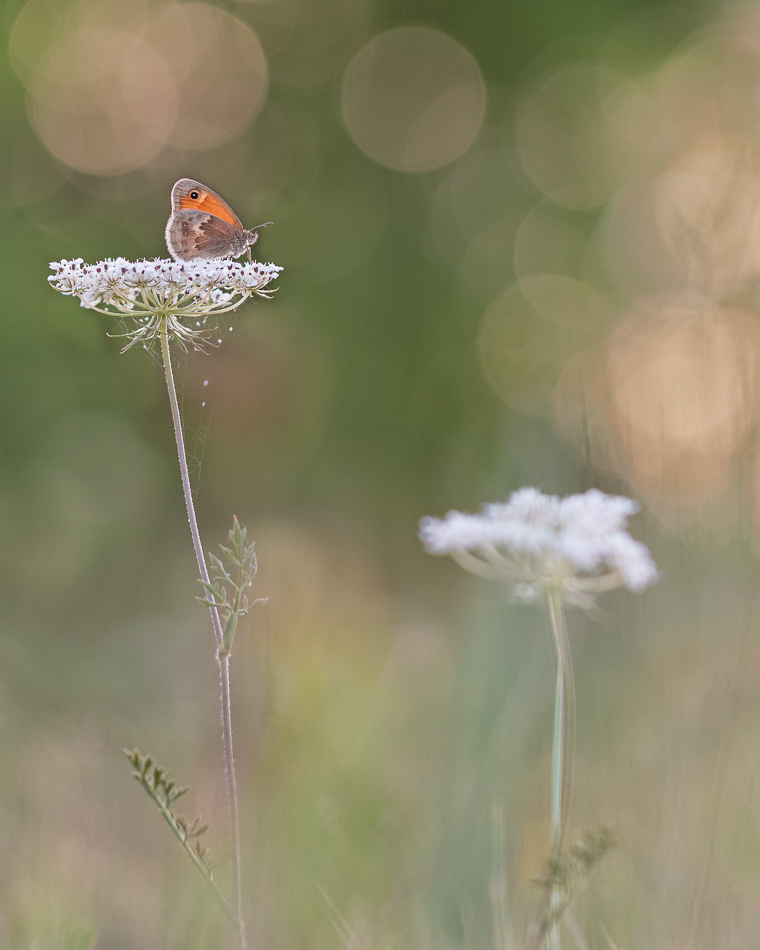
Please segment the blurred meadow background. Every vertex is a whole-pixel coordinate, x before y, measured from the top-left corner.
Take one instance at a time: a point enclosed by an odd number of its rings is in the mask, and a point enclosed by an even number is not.
[[[623,591],[602,598],[600,616],[570,615],[578,698],[576,781],[569,835],[603,821],[620,839],[573,909],[593,949],[653,950],[760,947],[760,441],[760,5],[658,5],[632,0],[508,4],[478,0],[256,0],[212,4],[113,0],[7,0],[2,9],[0,132],[0,586],[0,947],[12,950],[167,950],[228,946],[231,935],[190,864],[131,775],[122,747],[138,745],[192,787],[181,811],[210,821],[206,842],[220,858],[219,885],[229,887],[229,851],[213,638],[198,592],[163,377],[157,363],[137,348],[120,357],[117,327],[47,287],[50,260],[166,256],[164,233],[173,181],[192,176],[220,193],[249,227],[272,219],[254,251],[285,268],[274,299],[241,307],[211,354],[180,355],[177,371],[204,547],[217,548],[236,513],[256,541],[260,568],[253,594],[268,597],[237,633],[232,669],[248,924],[253,948],[512,950],[522,946],[539,898],[534,885],[549,848],[549,787],[554,659],[545,615],[423,550],[416,534],[420,516],[477,508],[525,484],[562,495],[594,486],[642,501],[631,531],[653,549],[663,580],[641,597]]]

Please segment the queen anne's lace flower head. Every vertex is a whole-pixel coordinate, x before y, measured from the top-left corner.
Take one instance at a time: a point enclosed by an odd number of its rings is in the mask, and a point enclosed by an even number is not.
[[[623,585],[634,591],[641,591],[657,580],[658,571],[647,548],[630,536],[627,530],[628,519],[639,509],[637,503],[628,498],[609,496],[596,489],[563,498],[544,495],[535,488],[524,488],[512,494],[506,503],[486,504],[480,514],[470,515],[451,510],[444,519],[424,518],[420,523],[420,537],[429,553],[451,555],[462,566],[475,573],[511,584],[518,597],[532,598],[550,588],[559,588],[568,601],[581,606],[590,606],[596,593]]]
[[[80,259],[50,263],[55,273],[47,278],[52,287],[64,294],[78,297],[83,307],[134,321],[136,328],[125,333],[129,341],[125,350],[139,341],[146,345],[157,338],[164,319],[170,336],[182,345],[202,349],[214,327],[207,324],[214,316],[235,308],[252,295],[269,296],[274,288],[266,289],[283,268],[275,265],[250,262],[243,264],[225,259],[189,262],[157,259],[132,262],[122,258],[109,259],[89,265]]]

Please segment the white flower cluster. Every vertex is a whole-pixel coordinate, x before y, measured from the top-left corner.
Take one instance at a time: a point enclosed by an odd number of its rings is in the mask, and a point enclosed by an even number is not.
[[[158,298],[171,298],[177,295],[205,298],[210,292],[230,300],[236,295],[249,295],[261,292],[283,269],[277,265],[252,262],[243,264],[225,259],[187,263],[166,259],[145,260],[133,262],[123,258],[109,259],[88,265],[80,258],[70,261],[52,262],[50,267],[56,272],[47,279],[54,288],[64,294],[78,296],[83,307],[94,308],[101,304],[135,304],[143,293],[149,291]]]
[[[424,518],[420,523],[420,536],[428,553],[450,554],[463,566],[476,573],[513,584],[518,596],[532,597],[552,586],[560,587],[570,601],[587,607],[591,594],[622,585],[633,591],[641,591],[657,580],[658,571],[647,548],[628,534],[627,521],[638,509],[638,504],[629,498],[609,496],[596,489],[563,498],[544,495],[535,488],[524,488],[512,494],[506,503],[485,505],[481,514],[471,515],[451,510],[444,519]]]
[[[110,259],[87,265],[80,259],[50,263],[55,273],[47,278],[53,288],[66,295],[78,296],[83,307],[119,317],[128,317],[135,321],[137,328],[125,334],[130,340],[128,347],[139,341],[145,344],[157,338],[163,327],[184,346],[188,344],[200,349],[208,340],[205,325],[209,317],[235,308],[252,295],[267,297],[274,289],[266,287],[283,271],[278,265],[255,262],[240,263],[224,259],[188,263],[165,259],[145,260],[133,262],[122,258]],[[188,326],[184,321],[195,321],[195,327]]]

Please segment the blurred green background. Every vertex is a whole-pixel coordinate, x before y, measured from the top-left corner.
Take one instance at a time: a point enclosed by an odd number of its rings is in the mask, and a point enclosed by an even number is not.
[[[608,946],[601,924],[621,950],[760,946],[760,660],[757,570],[760,221],[760,6],[575,1],[540,5],[438,0],[267,0],[213,4],[110,0],[7,0],[2,11],[0,146],[0,624],[0,948],[135,949],[226,947],[230,936],[192,868],[130,775],[122,747],[138,745],[193,787],[183,810],[211,822],[206,843],[220,856],[220,885],[230,884],[213,636],[197,593],[165,387],[159,365],[137,350],[119,356],[118,328],[47,286],[50,260],[162,256],[172,183],[196,177],[228,199],[247,227],[272,219],[255,251],[284,267],[274,299],[242,307],[212,354],[176,355],[193,481],[205,547],[224,541],[234,512],[256,540],[260,569],[255,594],[269,596],[237,635],[232,675],[249,928],[253,947],[520,948],[539,899],[531,883],[547,855],[553,659],[545,616],[421,550],[415,528],[421,515],[476,509],[527,483],[558,494],[598,487],[643,501],[632,531],[651,546],[664,577],[647,595],[608,594],[598,615],[570,617],[578,693],[577,760],[571,835],[600,822],[616,827],[621,841],[574,909],[593,950]]]

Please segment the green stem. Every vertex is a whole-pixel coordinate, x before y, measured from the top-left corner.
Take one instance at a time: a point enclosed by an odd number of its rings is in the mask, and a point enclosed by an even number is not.
[[[556,858],[560,855],[564,841],[571,797],[575,722],[575,696],[571,655],[559,589],[553,589],[547,594],[557,663],[552,759],[551,798],[551,858]],[[560,950],[559,914],[547,933],[547,945],[550,950]],[[550,912],[558,912],[563,896],[555,886],[550,897]]]
[[[242,909],[241,854],[238,806],[232,740],[231,708],[229,666],[229,653],[218,655],[220,670],[223,736],[228,798],[233,848],[233,882],[239,950],[246,950],[246,940]],[[171,363],[167,321],[165,317],[161,321],[160,333],[162,353],[176,441],[184,496],[194,549],[201,577],[205,585],[210,583],[204,554],[196,519],[184,444],[181,419]],[[223,630],[217,607],[209,608],[218,651],[223,639]]]

